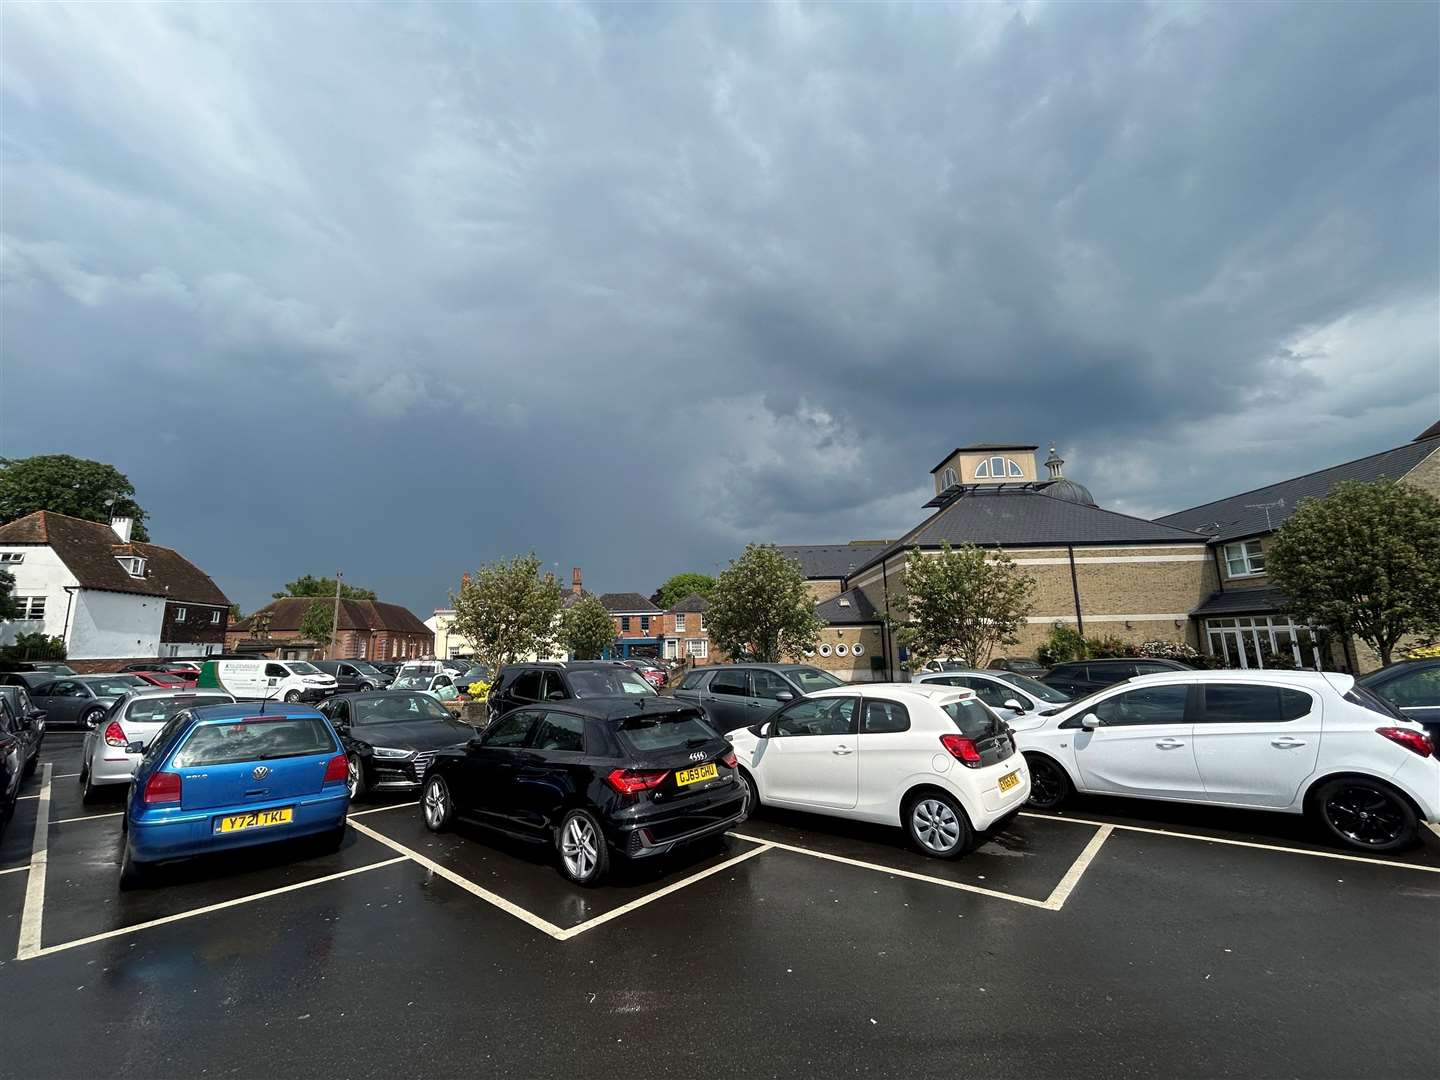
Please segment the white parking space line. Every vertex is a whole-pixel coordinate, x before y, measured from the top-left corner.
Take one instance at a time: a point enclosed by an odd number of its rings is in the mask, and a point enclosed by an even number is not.
[[[22,955],[18,959],[30,959],[50,955],[82,946],[246,904],[382,868],[406,861],[402,856],[381,861],[261,892],[119,928],[82,938],[38,949],[28,955]]]
[[[17,960],[24,960],[39,953],[41,944],[44,898],[48,857],[47,847],[51,776],[51,763],[45,763],[42,768],[41,789],[39,793],[39,805],[33,840],[18,942]]]
[[[0,869],[0,876],[27,871],[30,869],[29,864],[8,868]]]
[[[1077,817],[1063,817],[1027,812],[1023,812],[1018,816],[1053,821],[1066,821],[1100,827],[1108,824],[1115,830],[1171,837],[1224,845],[1234,846],[1321,858],[1371,864],[1421,872],[1440,873],[1440,867],[1331,852],[1310,850],[1280,845],[1246,841],[1147,827],[1105,822]]]
[[[61,774],[56,774],[53,779],[77,778],[81,773],[75,772],[77,773]]]
[[[558,940],[563,940],[566,933],[564,929],[522,908],[501,896],[486,889],[429,858],[367,826],[351,820],[350,827],[398,852],[434,873],[531,926]]]
[[[408,807],[413,807],[419,805],[418,800],[395,804],[349,813],[348,817],[352,818],[372,814]]]
[[[1105,825],[1101,827],[1085,846],[1045,902],[1044,906],[1049,910],[1059,911],[1065,903],[1113,830],[1112,826]]]
[[[1426,827],[1434,833],[1438,837],[1440,837],[1440,824],[1426,822]]]
[[[90,821],[111,818],[118,816],[123,816],[124,810],[110,813],[85,815],[52,821],[51,824],[63,824]]]
[[[767,844],[774,848],[891,875],[924,882],[948,888],[965,891],[1048,910],[1048,900],[1038,900],[964,883],[846,857],[738,833],[731,833],[727,835],[759,844]]]
[[[759,841],[759,846],[653,892],[563,931],[558,939],[568,940],[595,927],[622,916],[708,877],[721,872],[771,849],[774,845],[767,841]]]
[[[40,795],[35,795],[18,796],[17,801],[27,800],[32,799],[38,799]]]

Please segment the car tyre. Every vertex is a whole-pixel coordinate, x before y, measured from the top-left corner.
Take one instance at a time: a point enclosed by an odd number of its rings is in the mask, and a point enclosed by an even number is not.
[[[368,792],[368,787],[365,776],[363,763],[358,755],[352,754],[347,756],[347,789],[352,802],[361,800]]]
[[[906,831],[917,850],[930,857],[946,859],[958,858],[969,850],[974,841],[974,832],[965,812],[956,799],[943,792],[928,789],[906,801],[904,816]]]
[[[750,773],[742,768],[740,772],[741,779],[746,788],[747,796],[744,815],[741,821],[748,821],[762,805],[757,785]]]
[[[133,858],[130,844],[127,840],[124,846],[121,864],[119,886],[121,890],[132,890],[143,885],[148,875],[148,865]]]
[[[81,728],[84,730],[92,730],[96,728],[100,720],[104,715],[106,710],[102,708],[92,708],[83,714],[81,721]]]
[[[347,829],[346,822],[342,820],[338,826],[326,832],[319,834],[316,841],[316,848],[322,853],[328,854],[338,852],[344,844]]]
[[[434,832],[441,832],[448,828],[454,817],[454,801],[443,776],[433,775],[426,782],[421,799],[422,813],[427,828]]]
[[[1053,810],[1066,801],[1073,792],[1073,786],[1064,768],[1052,759],[1042,754],[1025,753],[1024,757],[1031,776],[1031,790],[1026,805],[1039,810]]]
[[[283,700],[287,703],[293,704],[300,702],[300,692],[296,690],[291,690],[285,694]]]
[[[100,793],[98,789],[91,781],[91,773],[88,764],[80,777],[82,805],[91,806],[99,801]]]
[[[608,873],[610,857],[608,847],[600,823],[588,810],[577,809],[571,811],[565,816],[555,834],[555,845],[560,858],[560,870],[572,882],[583,887],[598,885]]]
[[[39,756],[38,747],[36,751],[27,761],[22,772],[22,780],[28,778],[33,775],[38,764]]]
[[[1418,817],[1409,803],[1399,792],[1383,783],[1360,777],[1341,777],[1327,782],[1317,789],[1311,801],[1312,810],[1327,833],[1347,847],[1372,852],[1389,852],[1409,847],[1417,841]]]

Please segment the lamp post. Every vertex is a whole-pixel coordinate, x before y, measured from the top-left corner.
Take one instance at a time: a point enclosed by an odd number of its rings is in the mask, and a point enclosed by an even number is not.
[[[341,590],[341,578],[344,576],[342,571],[337,570],[336,581],[336,587],[332,617],[332,627],[329,646],[333,648],[335,644],[338,631],[338,618]]]

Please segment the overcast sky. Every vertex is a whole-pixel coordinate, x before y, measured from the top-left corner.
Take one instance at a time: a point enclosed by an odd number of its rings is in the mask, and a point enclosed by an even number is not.
[[[669,572],[721,566],[751,540],[812,543],[897,535],[920,520],[933,463],[968,441],[1053,442],[1104,506],[1150,516],[1400,444],[1440,417],[1437,288],[1440,20],[1435,4],[606,5],[20,5],[0,6],[3,150],[0,456],[66,452],[114,463],[133,480],[157,541],[179,547],[249,611],[289,578],[336,569],[427,616],[468,567],[532,548],[564,577],[578,564],[592,590],[651,592]]]

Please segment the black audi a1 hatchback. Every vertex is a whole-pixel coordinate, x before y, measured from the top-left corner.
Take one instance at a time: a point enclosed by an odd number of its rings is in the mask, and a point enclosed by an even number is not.
[[[606,697],[552,703],[516,709],[494,722],[465,746],[437,752],[425,776],[420,810],[429,829],[443,831],[457,817],[555,848],[562,873],[580,885],[595,885],[605,878],[613,856],[635,859],[658,855],[723,831],[745,819],[748,795],[729,742],[714,730],[695,706],[662,698]]]

